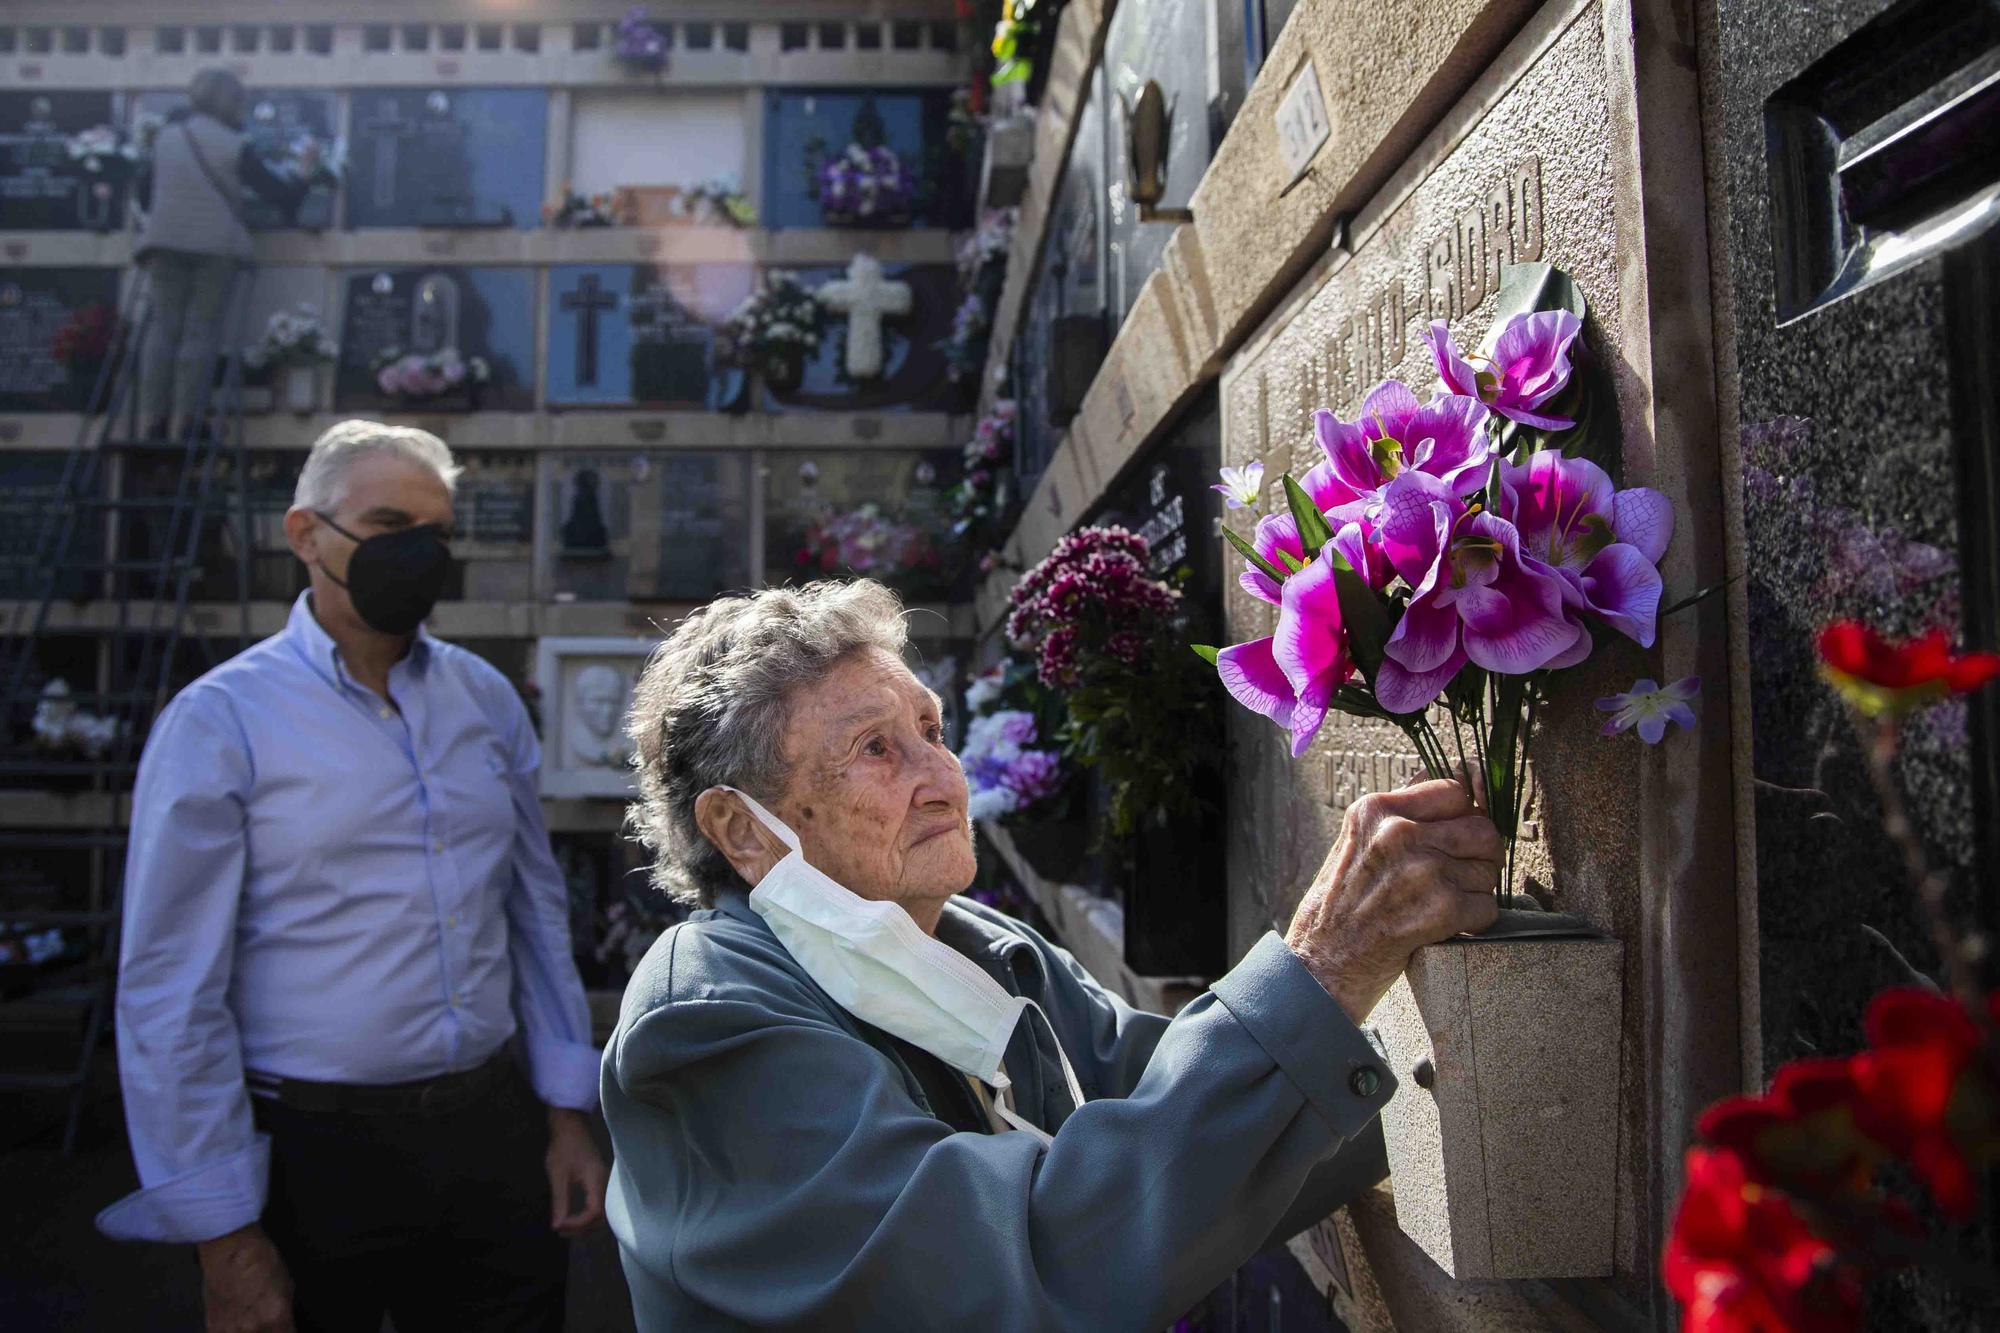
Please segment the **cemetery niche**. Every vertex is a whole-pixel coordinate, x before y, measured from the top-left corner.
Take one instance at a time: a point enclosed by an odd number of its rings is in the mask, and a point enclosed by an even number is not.
[[[719,363],[717,328],[749,294],[756,277],[750,264],[674,266],[642,265],[562,265],[550,270],[547,398],[552,405],[657,407],[718,410],[741,392],[742,376]]]
[[[909,601],[938,601],[951,594],[963,571],[964,554],[952,541],[945,501],[960,465],[953,450],[912,453],[877,451],[772,453],[765,455],[765,577],[769,583],[863,576],[885,583]]]
[[[766,94],[762,215],[772,228],[839,226],[881,228],[915,226],[960,228],[972,225],[972,189],[977,171],[964,150],[948,141],[950,94],[947,90],[908,91],[775,90]]]
[[[0,273],[0,412],[79,412],[85,409],[113,348],[118,314],[120,271],[108,268],[13,268]]]
[[[321,162],[333,162],[337,137],[337,96],[332,91],[275,89],[251,89],[244,129],[247,140],[261,158],[279,174],[306,175],[300,166],[300,153],[309,143],[317,148]],[[243,217],[251,230],[296,229],[318,231],[333,227],[336,217],[336,191],[328,185],[313,185],[289,223],[277,207],[248,192],[242,200]],[[188,99],[183,92],[149,91],[133,97],[132,139],[149,156],[152,144],[171,116],[186,109]]]
[[[347,178],[346,222],[352,228],[387,227],[533,228],[539,225],[544,198],[543,172],[548,96],[537,89],[372,89],[354,94],[349,135],[352,146]]]
[[[964,391],[952,382],[942,345],[949,337],[958,294],[956,269],[948,265],[878,265],[864,255],[843,268],[811,267],[792,271],[801,286],[817,294],[823,309],[823,335],[816,350],[806,357],[797,388],[782,387],[761,376],[756,403],[762,410],[811,409],[850,411],[909,410],[947,412],[964,410]],[[865,344],[879,336],[879,362]]]
[[[127,187],[136,160],[117,131],[113,94],[72,91],[0,91],[0,230],[109,230],[123,221]]]
[[[422,267],[367,271],[347,275],[335,398],[339,409],[389,412],[528,411],[534,407],[534,275],[527,269]]]
[[[751,585],[751,456],[741,452],[679,450],[647,452],[557,454],[551,458],[542,510],[546,594],[557,601],[694,603]]]

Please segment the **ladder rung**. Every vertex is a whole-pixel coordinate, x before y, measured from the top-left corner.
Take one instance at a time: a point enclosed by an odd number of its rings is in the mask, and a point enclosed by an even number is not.
[[[171,556],[158,559],[103,560],[60,563],[51,570],[58,575],[80,573],[171,573],[177,569],[195,569],[200,562],[188,557]],[[38,556],[0,556],[0,566],[25,566],[51,568],[45,560]]]
[[[86,927],[110,924],[116,920],[117,913],[106,911],[58,910],[52,909],[16,910],[0,907],[0,927],[56,927],[67,926]]]
[[[88,832],[39,832],[5,831],[0,833],[0,850],[80,850],[107,849],[121,847],[128,841],[128,835],[122,831]]]
[[[88,776],[102,773],[107,775],[128,776],[136,772],[137,761],[90,760],[86,759],[0,759],[0,777],[71,776]]]
[[[177,508],[200,509],[208,507],[214,503],[208,496],[202,495],[183,500],[177,497],[145,496],[112,499],[88,497],[60,497],[58,502],[70,504],[80,509],[111,511],[145,511],[168,510]]]
[[[88,702],[102,704],[128,703],[152,699],[160,692],[152,689],[127,689],[110,691],[72,690],[59,698],[61,702],[80,704]],[[38,689],[31,689],[21,694],[13,697],[10,702],[15,707],[38,704],[46,698]],[[129,626],[127,633],[134,632]]]
[[[0,1089],[19,1091],[44,1090],[63,1090],[77,1087],[83,1080],[83,1076],[76,1072],[59,1073],[55,1072],[0,1072]]]

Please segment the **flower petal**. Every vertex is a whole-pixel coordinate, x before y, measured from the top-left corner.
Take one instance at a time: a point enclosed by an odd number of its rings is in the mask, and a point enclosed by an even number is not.
[[[1433,320],[1423,338],[1431,349],[1437,373],[1447,389],[1454,394],[1478,395],[1476,371],[1458,351],[1451,339],[1447,323],[1443,320]]]
[[[1658,568],[1635,547],[1619,543],[1603,549],[1582,574],[1581,585],[1590,609],[1610,625],[1645,648],[1654,643],[1663,584]]]
[[[1281,726],[1290,727],[1294,719],[1295,692],[1272,656],[1272,638],[1266,637],[1221,649],[1217,654],[1216,665],[1221,682],[1235,700],[1252,711],[1270,718]]]
[[[1439,668],[1423,673],[1411,673],[1391,658],[1385,657],[1373,683],[1376,701],[1389,712],[1401,714],[1419,711],[1435,700],[1467,662],[1463,649],[1455,651]]]
[[[1272,645],[1273,656],[1297,695],[1303,697],[1313,682],[1328,675],[1336,677],[1335,687],[1345,682],[1353,668],[1348,656],[1332,560],[1316,559],[1284,583],[1281,595],[1281,610]]]
[[[1453,607],[1437,605],[1433,597],[1421,597],[1412,600],[1384,646],[1384,653],[1409,672],[1421,674],[1439,668],[1459,647],[1460,619]]]
[[[1655,565],[1663,556],[1670,542],[1675,526],[1674,512],[1670,501],[1659,491],[1641,487],[1618,491],[1614,498],[1610,518],[1615,541],[1631,545]]]

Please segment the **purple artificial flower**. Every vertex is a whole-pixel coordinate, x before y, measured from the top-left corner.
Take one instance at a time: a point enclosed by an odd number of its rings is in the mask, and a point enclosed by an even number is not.
[[[1348,524],[1336,533],[1332,544],[1353,569],[1362,574],[1370,587],[1379,590],[1390,582],[1395,574],[1374,537],[1371,524],[1357,522]],[[1302,567],[1305,562],[1304,546],[1291,513],[1269,515],[1260,521],[1252,536],[1252,548],[1270,564],[1289,576],[1291,567],[1283,557],[1287,555]],[[1282,605],[1280,583],[1255,566],[1248,566],[1239,577],[1240,586],[1251,595],[1274,606]]]
[[[1375,514],[1383,488],[1406,469],[1439,478],[1456,494],[1472,490],[1486,481],[1495,447],[1485,428],[1490,412],[1477,398],[1458,394],[1443,394],[1421,404],[1407,386],[1392,380],[1380,384],[1365,398],[1359,421],[1349,424],[1323,408],[1314,413],[1314,431],[1327,460],[1311,469],[1300,483],[1335,526]]]
[[[1565,390],[1571,376],[1570,351],[1583,323],[1580,317],[1567,310],[1523,313],[1510,318],[1497,335],[1487,371],[1479,371],[1453,346],[1445,320],[1434,320],[1424,338],[1431,348],[1440,378],[1453,394],[1471,395],[1517,423],[1546,430],[1563,430],[1575,425],[1573,420],[1543,413],[1538,409]]]
[[[1586,459],[1566,459],[1559,449],[1534,453],[1524,467],[1501,463],[1503,515],[1518,529],[1523,556],[1550,569],[1561,578],[1568,607],[1597,616],[1642,646],[1652,646],[1663,584],[1657,565],[1671,538],[1675,521],[1671,504],[1662,493],[1643,487],[1617,491],[1607,473]]]
[[[1423,472],[1403,472],[1384,490],[1383,552],[1414,593],[1385,645],[1383,663],[1374,684],[1377,700],[1392,713],[1408,713],[1430,704],[1468,660],[1494,673],[1519,676],[1542,668],[1572,665],[1589,652],[1589,637],[1579,624],[1564,617],[1563,581],[1537,561],[1524,559],[1515,525],[1461,501],[1446,484]]]
[[[1226,689],[1243,706],[1268,717],[1291,732],[1293,757],[1302,756],[1322,725],[1335,693],[1351,679],[1355,667],[1348,651],[1331,558],[1323,554],[1284,582],[1275,635],[1222,649],[1217,656],[1218,673]]]
[[[1636,680],[1628,692],[1597,699],[1596,706],[1599,710],[1616,714],[1602,727],[1602,735],[1611,736],[1636,728],[1640,738],[1647,745],[1657,744],[1664,736],[1669,722],[1677,723],[1685,729],[1692,729],[1696,723],[1695,705],[1700,689],[1700,678],[1691,676],[1663,687],[1648,677]]]
[[[1001,777],[1001,782],[1018,796],[1023,807],[1054,796],[1064,783],[1060,755],[1050,750],[1023,750],[1007,765]]]

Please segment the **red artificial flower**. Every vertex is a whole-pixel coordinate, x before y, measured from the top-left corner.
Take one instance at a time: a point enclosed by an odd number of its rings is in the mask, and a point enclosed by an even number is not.
[[[1871,1049],[1854,1059],[1856,1081],[1862,1095],[1856,1106],[1859,1128],[1909,1163],[1942,1212],[1954,1220],[1967,1221],[1977,1212],[1980,1173],[2000,1159],[2000,1071],[1995,1071],[1982,1029],[1956,1000],[1919,988],[1898,988],[1876,996],[1865,1018]],[[1988,997],[1990,1021],[2000,1025],[2000,991]]]
[[[1890,641],[1862,622],[1844,619],[1827,625],[1820,633],[1817,645],[1824,675],[1856,709],[1869,716],[1899,715],[1954,694],[1969,694],[2000,676],[2000,654],[1985,652],[1953,654],[1947,635],[1939,629],[1904,644]]]
[[[1858,1273],[1807,1227],[1786,1196],[1751,1180],[1741,1160],[1729,1151],[1694,1148],[1686,1156],[1686,1186],[1663,1257],[1663,1276],[1670,1291],[1682,1305],[1682,1333],[1844,1333],[1861,1328],[1861,1287]]]
[[[1767,1094],[1726,1098],[1710,1107],[1697,1122],[1701,1137],[1737,1155],[1754,1180],[1813,1196],[1861,1196],[1868,1190],[1875,1166],[1884,1155],[1881,1145],[1861,1131],[1857,1106],[1862,1096],[1852,1058],[1798,1060],[1780,1068]]]

